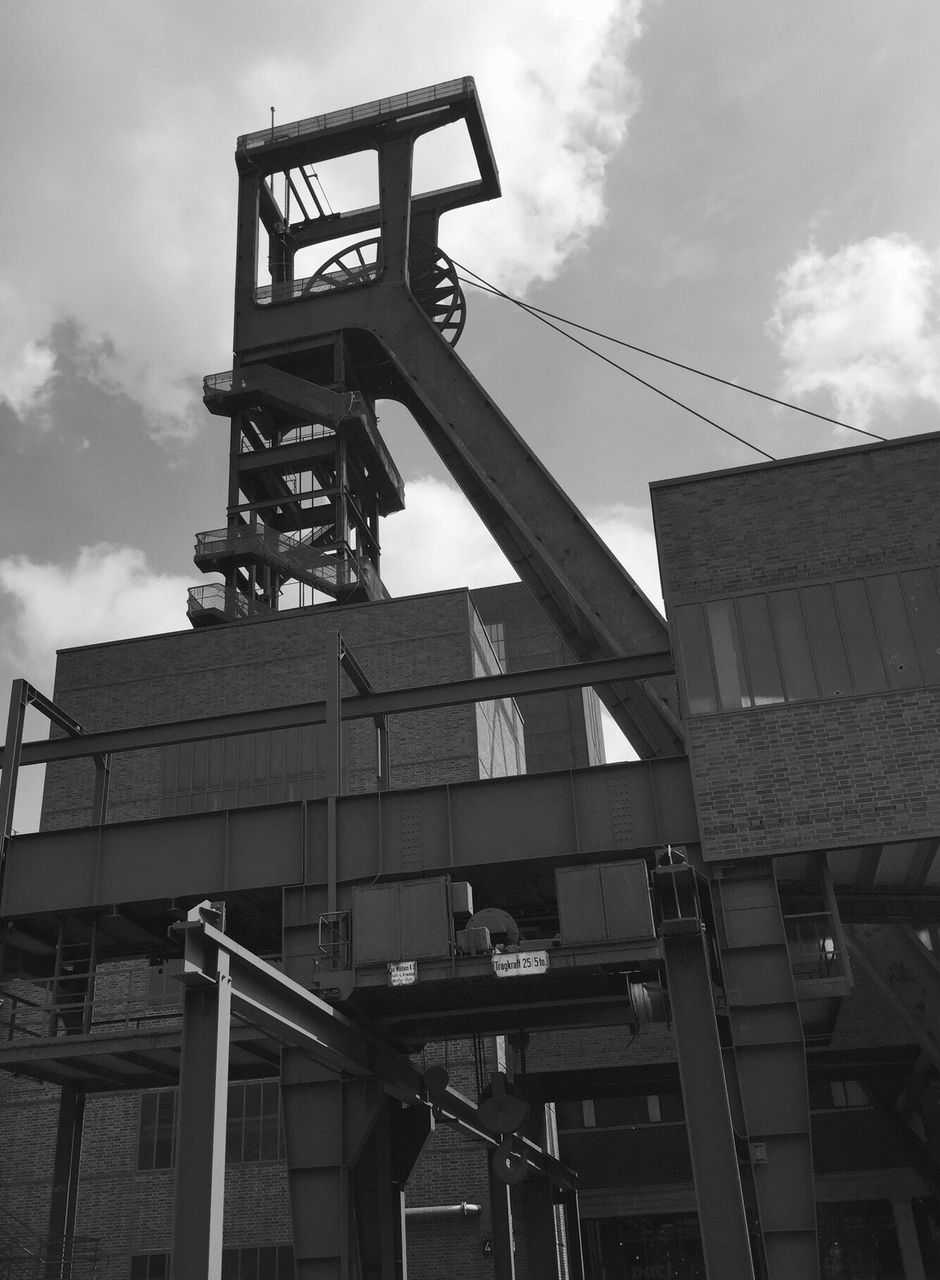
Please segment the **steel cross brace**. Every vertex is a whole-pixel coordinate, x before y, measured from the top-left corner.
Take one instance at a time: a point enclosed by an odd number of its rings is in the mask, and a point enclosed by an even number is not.
[[[2,893],[8,843],[13,833],[12,829],[19,769],[21,764],[31,762],[25,757],[23,738],[26,710],[32,706],[73,739],[83,736],[84,730],[80,724],[24,679],[17,679],[12,682],[5,739],[0,758],[0,857],[0,897]],[[95,822],[103,822],[106,814],[110,775],[109,753],[93,750],[85,753],[94,757],[96,768],[96,779],[93,818]]]
[[[425,1106],[432,1110],[436,1118],[493,1148],[500,1146],[500,1137],[487,1130],[478,1117],[476,1105],[449,1086],[430,1097],[423,1077],[403,1053],[387,1040],[381,1030],[352,1019],[299,985],[200,918],[172,926],[171,931],[182,935],[184,951],[181,981],[190,992],[218,986],[221,981],[228,987],[232,1015],[261,1029],[280,1043],[298,1048],[329,1069],[355,1077],[377,1077],[386,1093],[408,1106]],[[563,1188],[574,1188],[577,1175],[531,1140],[517,1135],[513,1141],[513,1155],[524,1159],[530,1171],[545,1176]]]

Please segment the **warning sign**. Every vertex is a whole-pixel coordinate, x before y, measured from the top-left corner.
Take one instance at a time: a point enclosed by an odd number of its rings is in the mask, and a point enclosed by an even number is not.
[[[531,976],[538,973],[547,972],[549,965],[549,956],[547,951],[531,951],[505,954],[493,954],[492,959],[494,971],[497,977]]]

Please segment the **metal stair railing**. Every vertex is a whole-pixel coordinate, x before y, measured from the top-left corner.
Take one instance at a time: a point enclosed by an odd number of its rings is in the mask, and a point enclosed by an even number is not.
[[[99,1239],[95,1237],[77,1236],[68,1241],[64,1250],[58,1245],[54,1248],[39,1234],[6,1208],[0,1206],[0,1280],[45,1280],[51,1274],[55,1274],[58,1280],[96,1280],[102,1258]]]

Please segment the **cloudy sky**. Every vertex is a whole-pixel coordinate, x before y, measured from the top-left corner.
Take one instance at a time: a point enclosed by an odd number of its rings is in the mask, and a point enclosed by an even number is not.
[[[470,73],[476,78],[501,173],[503,199],[444,218],[440,243],[461,262],[507,292],[605,333],[890,438],[936,429],[940,387],[938,176],[940,6],[933,0],[750,0],[694,5],[682,0],[351,0],[283,0],[273,9],[239,0],[132,2],[125,0],[22,0],[7,7],[0,100],[6,197],[0,210],[0,684],[19,674],[50,692],[56,647],[183,627],[194,532],[223,523],[227,466],[224,422],[205,413],[198,395],[202,374],[230,367],[236,135],[286,121]],[[665,401],[508,304],[470,290],[471,313],[459,352],[651,596],[657,593],[646,489],[650,480],[760,460],[759,455]],[[508,570],[413,425],[394,406],[380,406],[388,443],[407,481],[408,512],[385,523],[385,578],[394,593],[506,580]],[[603,352],[775,457],[845,446],[865,439],[603,343]],[[326,190],[343,207],[343,176]]]

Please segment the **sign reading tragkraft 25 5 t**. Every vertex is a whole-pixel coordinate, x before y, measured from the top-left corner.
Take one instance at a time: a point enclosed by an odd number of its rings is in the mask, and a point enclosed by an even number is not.
[[[530,951],[506,954],[493,954],[492,959],[493,968],[497,977],[503,978],[521,976],[531,976],[538,973],[547,972],[549,965],[549,956],[547,951]]]

